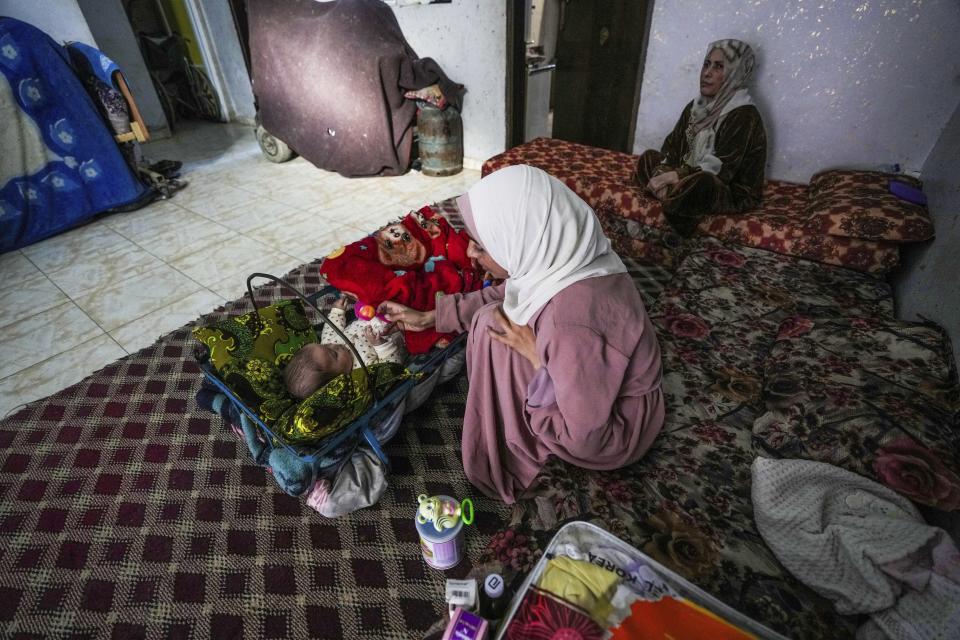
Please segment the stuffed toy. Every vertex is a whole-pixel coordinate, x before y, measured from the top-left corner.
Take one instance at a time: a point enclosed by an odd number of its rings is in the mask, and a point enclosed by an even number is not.
[[[362,305],[375,308],[382,302],[391,300],[421,311],[434,310],[438,296],[474,291],[482,286],[483,278],[467,255],[469,236],[452,228],[444,217],[428,206],[419,210],[359,241],[338,249],[325,258],[320,268],[321,273],[330,284],[358,299]],[[441,340],[449,340],[452,336],[428,330],[419,332],[406,331],[404,337],[410,354],[425,353]]]

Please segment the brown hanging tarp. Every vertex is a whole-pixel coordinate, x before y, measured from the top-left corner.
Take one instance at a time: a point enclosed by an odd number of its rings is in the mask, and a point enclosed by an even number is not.
[[[448,79],[433,59],[420,59],[406,41],[391,8],[380,0],[338,0],[326,3],[313,0],[247,0],[253,87],[258,103],[260,121],[264,128],[316,166],[348,176],[398,175],[409,168],[416,108],[415,102],[404,98],[405,91],[439,83],[448,101],[460,109],[464,88]]]

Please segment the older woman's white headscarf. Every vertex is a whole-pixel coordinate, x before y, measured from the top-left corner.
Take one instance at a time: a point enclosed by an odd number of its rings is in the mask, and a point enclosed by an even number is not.
[[[725,73],[724,81],[715,96],[708,97],[698,94],[691,109],[690,119],[686,131],[689,150],[682,160],[690,166],[699,166],[704,170],[716,174],[720,169],[720,160],[713,155],[716,130],[725,115],[736,108],[753,103],[746,85],[752,74],[755,64],[755,56],[750,46],[742,41],[731,39],[714,41],[708,46],[705,59],[715,50],[719,49],[723,53],[725,61],[724,69]]]
[[[516,324],[526,324],[538,310],[564,288],[584,279],[625,272],[626,268],[611,246],[593,210],[564,184],[540,169],[525,165],[516,165],[501,169],[484,178],[468,190],[471,214],[465,215],[471,232],[492,258],[508,271],[503,307],[507,316]]]

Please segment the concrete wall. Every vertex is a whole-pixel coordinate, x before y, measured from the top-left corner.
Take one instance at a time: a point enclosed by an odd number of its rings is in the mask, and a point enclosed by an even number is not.
[[[169,128],[158,97],[142,55],[135,35],[124,11],[120,0],[77,0],[88,27],[96,39],[99,49],[116,62],[122,70],[152,137],[169,137]]]
[[[868,168],[899,162],[905,169],[919,171],[960,98],[960,61],[955,43],[960,29],[960,3],[955,0],[875,0],[869,1],[821,0],[817,2],[798,0],[655,0],[633,151],[659,147],[684,107],[698,92],[698,75],[708,42],[727,37],[739,38],[753,45],[759,59],[752,92],[766,123],[770,141],[768,177],[804,182],[821,168],[841,166]]]
[[[898,316],[911,321],[921,315],[946,327],[952,341],[955,358],[960,362],[960,170],[960,104],[958,104],[932,151],[923,166],[922,177],[929,200],[929,208],[934,220],[936,239],[922,246],[906,247],[903,251],[903,267],[893,276]]]
[[[99,46],[91,32],[76,0],[0,0],[0,15],[15,18],[29,23],[45,32],[56,41],[61,44],[68,41],[78,41],[93,46]]]
[[[433,57],[452,80],[464,84],[467,89],[464,99],[463,112],[465,165],[479,167],[479,163],[505,149],[506,137],[506,3],[487,0],[453,0],[451,4],[418,5],[392,7],[407,40],[420,57]]]

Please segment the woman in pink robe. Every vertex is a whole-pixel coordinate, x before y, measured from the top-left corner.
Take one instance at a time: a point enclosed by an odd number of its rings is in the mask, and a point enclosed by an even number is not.
[[[613,252],[592,209],[561,182],[537,168],[513,165],[487,176],[457,200],[472,239],[470,257],[505,283],[468,294],[447,295],[438,300],[436,311],[420,312],[389,301],[380,307],[388,319],[411,331],[435,326],[439,332],[469,332],[466,357],[469,386],[462,439],[463,462],[467,478],[485,494],[513,504],[530,486],[550,455],[587,469],[611,470],[633,463],[644,455],[662,426],[664,416],[659,345],[641,299],[620,258]]]

